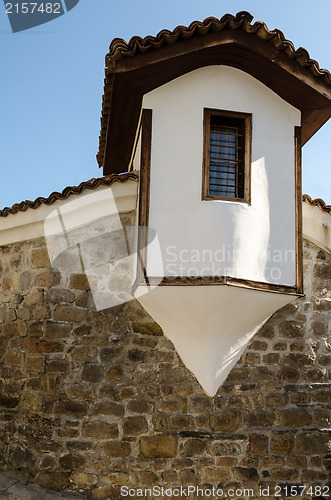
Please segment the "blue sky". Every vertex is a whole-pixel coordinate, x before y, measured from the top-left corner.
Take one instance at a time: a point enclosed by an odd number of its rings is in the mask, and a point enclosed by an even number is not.
[[[278,27],[297,47],[304,46],[321,66],[331,70],[330,32],[331,0],[320,0],[316,3],[306,0],[270,2],[266,0],[169,0],[162,2],[155,0],[128,0],[124,1],[104,0],[80,0],[77,6],[65,15],[51,22],[29,31],[12,34],[3,3],[0,7],[0,55],[1,59],[0,100],[1,143],[0,156],[2,179],[0,186],[0,204],[1,208],[26,199],[34,199],[39,196],[47,196],[53,191],[59,191],[69,185],[76,185],[85,180],[102,175],[95,158],[98,147],[104,72],[104,58],[112,38],[119,37],[129,40],[132,35],[154,35],[163,28],[172,29],[179,24],[187,25],[194,20],[201,20],[209,16],[219,17],[228,12],[234,14],[241,10],[247,10],[254,16],[254,20],[262,20],[272,29]],[[331,120],[309,142],[303,149],[303,190],[313,197],[322,197],[327,203],[331,204],[331,157],[329,151],[331,136]]]

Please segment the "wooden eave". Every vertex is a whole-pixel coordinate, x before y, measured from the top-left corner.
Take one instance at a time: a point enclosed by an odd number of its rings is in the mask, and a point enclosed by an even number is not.
[[[104,139],[100,138],[100,147],[98,160],[104,174],[125,172],[128,168],[136,133],[144,94],[178,77],[198,68],[213,65],[227,65],[244,71],[260,81],[289,103],[302,112],[302,138],[301,145],[305,144],[331,116],[331,82],[326,76],[325,70],[314,70],[311,64],[299,64],[298,57],[290,56],[296,53],[281,46],[273,43],[244,30],[224,29],[223,31],[209,32],[205,35],[182,40],[170,45],[164,45],[156,49],[136,53],[130,58],[116,52],[108,58],[108,67],[106,73],[104,108],[106,112],[104,118]]]

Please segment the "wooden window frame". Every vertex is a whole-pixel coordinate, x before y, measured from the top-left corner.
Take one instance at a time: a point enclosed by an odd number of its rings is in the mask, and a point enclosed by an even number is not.
[[[133,290],[139,284],[149,285],[149,280],[146,269],[147,263],[148,230],[149,222],[150,183],[151,155],[152,133],[152,109],[142,109],[141,128],[141,143],[140,166],[139,202],[138,231],[137,264],[137,275]]]
[[[202,191],[202,200],[206,201],[219,200],[238,202],[251,203],[251,182],[252,140],[252,113],[243,113],[232,111],[208,108],[204,108],[204,113],[203,126],[204,130],[203,135],[203,168]],[[242,155],[244,184],[244,190],[243,197],[218,196],[209,194],[210,155],[210,133],[211,119],[214,115],[219,118],[224,118],[227,123],[232,120],[241,122],[242,129],[244,137],[242,142],[244,150]]]

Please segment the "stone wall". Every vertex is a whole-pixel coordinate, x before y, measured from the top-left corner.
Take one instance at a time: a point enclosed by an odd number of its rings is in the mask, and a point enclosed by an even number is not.
[[[256,336],[215,397],[208,397],[182,363],[171,343],[163,335],[161,330],[135,301],[99,312],[95,311],[87,279],[84,275],[74,274],[67,276],[51,270],[44,239],[37,239],[1,248],[0,425],[0,468],[23,479],[51,489],[73,491],[85,498],[117,500],[122,485],[138,488],[188,486],[230,488],[254,488],[253,498],[260,498],[259,487],[271,489],[262,496],[273,498],[275,485],[302,484],[308,486],[327,485],[331,467],[330,418],[330,344],[327,339],[330,310],[331,257],[311,243],[305,242],[305,297],[276,313]],[[324,491],[314,489],[306,498],[316,497]],[[135,498],[153,498],[140,495],[137,489]],[[200,498],[195,492],[189,498]],[[249,498],[239,494],[235,498]]]

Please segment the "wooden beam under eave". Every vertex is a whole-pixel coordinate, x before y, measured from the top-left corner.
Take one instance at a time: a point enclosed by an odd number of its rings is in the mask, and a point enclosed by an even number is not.
[[[331,117],[331,88],[321,79],[317,79],[308,69],[303,67],[295,59],[290,59],[273,45],[251,34],[240,31],[226,31],[211,33],[203,37],[198,37],[183,41],[144,53],[114,61],[112,68],[113,80],[104,158],[103,163],[104,175],[125,172],[128,168],[140,115],[143,95],[164,84],[195,69],[211,65],[225,65],[237,68],[249,74],[261,82],[286,101],[302,112],[302,146]]]
[[[108,120],[107,132],[103,165],[103,175],[108,175],[112,173],[122,173],[128,171],[129,164],[136,133],[137,123],[138,125],[141,110],[142,94],[140,89],[128,84],[124,81],[121,81],[116,74],[113,83],[113,87],[112,98]]]
[[[302,112],[302,127],[301,146],[303,146],[329,119],[331,116],[331,108],[321,109],[307,110]]]

